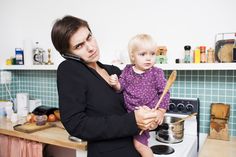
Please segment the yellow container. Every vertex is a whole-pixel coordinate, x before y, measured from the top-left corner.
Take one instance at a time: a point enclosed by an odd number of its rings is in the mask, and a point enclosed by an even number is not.
[[[195,49],[194,56],[195,60],[194,63],[200,63],[200,49]]]
[[[11,58],[9,59],[6,60],[6,65],[12,65],[12,59]]]

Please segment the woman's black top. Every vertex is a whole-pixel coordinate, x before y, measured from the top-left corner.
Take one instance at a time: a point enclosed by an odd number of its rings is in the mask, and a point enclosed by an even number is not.
[[[139,155],[133,145],[133,136],[138,134],[139,130],[136,124],[134,113],[127,113],[125,108],[122,94],[117,92],[112,88],[109,85],[94,69],[90,68],[82,62],[74,60],[64,60],[59,66],[57,72],[57,83],[59,98],[59,106],[61,117],[61,121],[70,135],[83,139],[88,141],[88,157],[119,157],[123,156],[128,157],[138,157]],[[117,67],[110,65],[105,65],[99,62],[98,65],[106,70],[109,75],[114,74],[120,75],[121,71]]]

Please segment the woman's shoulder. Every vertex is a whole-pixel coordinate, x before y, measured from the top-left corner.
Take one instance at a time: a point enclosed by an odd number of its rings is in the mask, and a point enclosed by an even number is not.
[[[74,66],[78,66],[79,62],[74,60],[67,60],[67,59],[63,61],[59,64],[58,68],[64,68],[69,66],[70,67]]]
[[[64,60],[64,61],[60,63],[57,69],[57,73],[63,75],[65,75],[73,73],[83,73],[83,70],[85,73],[86,69],[86,65],[85,65],[82,63],[78,61],[74,60]]]

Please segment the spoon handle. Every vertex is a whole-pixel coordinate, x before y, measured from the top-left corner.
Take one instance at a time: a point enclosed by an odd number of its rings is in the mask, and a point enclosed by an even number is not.
[[[173,123],[173,124],[177,124],[187,119],[192,117],[193,116],[197,115],[196,111],[195,113],[193,113],[184,118],[181,119]]]

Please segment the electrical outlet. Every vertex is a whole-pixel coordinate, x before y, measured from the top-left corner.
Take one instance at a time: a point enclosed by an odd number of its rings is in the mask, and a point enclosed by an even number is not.
[[[0,83],[3,84],[10,84],[11,82],[12,75],[10,71],[0,71]]]

